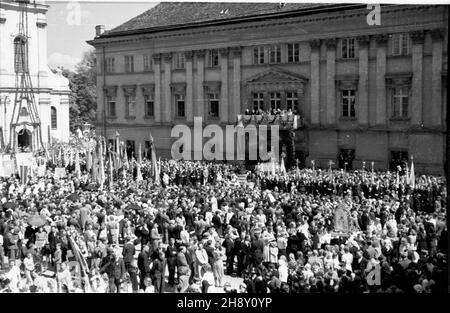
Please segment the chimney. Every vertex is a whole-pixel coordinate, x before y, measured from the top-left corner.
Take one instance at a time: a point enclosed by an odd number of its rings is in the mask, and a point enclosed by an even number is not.
[[[103,25],[97,25],[96,27],[95,25],[96,37],[97,37],[101,36],[104,32],[105,30],[105,26]]]

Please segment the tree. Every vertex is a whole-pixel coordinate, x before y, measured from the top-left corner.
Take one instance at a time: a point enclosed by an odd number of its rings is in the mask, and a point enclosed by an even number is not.
[[[70,130],[74,131],[79,128],[82,129],[82,125],[86,123],[94,125],[96,118],[96,111],[97,107],[96,98],[96,63],[94,50],[90,50],[85,52],[80,63],[76,65],[75,72],[64,69],[62,74],[69,79],[69,84],[71,92],[69,99]]]

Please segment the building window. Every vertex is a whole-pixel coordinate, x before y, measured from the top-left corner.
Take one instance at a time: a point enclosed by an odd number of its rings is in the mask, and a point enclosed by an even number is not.
[[[131,117],[132,118],[136,116],[135,104],[136,104],[134,95],[128,95],[126,96],[125,97],[125,101],[127,109],[127,117]]]
[[[152,56],[150,55],[144,55],[143,57],[144,71],[151,71],[152,69]]]
[[[144,148],[143,157],[147,159],[151,159],[151,152],[150,141],[145,141],[144,144]]]
[[[116,101],[115,97],[109,96],[107,97],[108,111],[110,117],[116,117]]]
[[[52,106],[51,109],[51,128],[53,129],[57,129],[57,110],[56,108]]]
[[[264,64],[265,62],[265,54],[264,47],[262,46],[258,46],[260,47],[255,47],[253,50],[253,64]]]
[[[127,140],[126,143],[126,151],[128,159],[132,159],[130,158],[135,157],[135,141],[133,140]]]
[[[28,72],[26,47],[26,39],[20,36],[19,36],[14,39],[14,51],[15,57],[14,55],[15,67],[15,72],[18,73],[24,72]]]
[[[409,87],[395,87],[393,88],[392,99],[392,117],[395,118],[407,118],[408,116],[409,91]]]
[[[134,72],[134,56],[125,56],[125,71],[126,73],[130,73]]]
[[[286,99],[287,107],[288,111],[290,109],[293,113],[297,114],[298,110],[298,96],[297,92],[287,92],[286,95]]]
[[[218,67],[219,65],[219,52],[217,49],[213,49],[208,51],[208,67]]]
[[[116,150],[116,140],[114,139],[108,139],[108,150],[111,151],[115,152]]]
[[[271,45],[273,46],[269,46],[269,61],[271,64],[280,63],[281,63],[281,46],[279,45]]]
[[[404,170],[405,168],[405,164],[407,167],[408,161],[408,152],[406,151],[391,151],[390,170],[391,171],[395,172],[399,169],[396,168],[399,166]]]
[[[355,38],[344,38],[346,39],[342,39],[341,46],[341,57],[345,59],[351,59],[355,58]]]
[[[300,53],[300,45],[297,43],[287,44],[287,62],[291,63],[295,62],[299,62],[300,58],[299,59]]]
[[[356,116],[355,107],[355,90],[342,90],[341,93],[342,112],[342,116],[345,117],[354,117]]]
[[[271,109],[274,110],[280,109],[281,105],[281,94],[278,92],[271,92],[270,95],[270,101]]]
[[[21,107],[19,114],[21,116],[28,116],[28,111],[26,107]]]
[[[106,73],[114,73],[115,71],[115,58],[113,57],[109,57],[107,58],[106,59]]]
[[[409,53],[409,35],[406,33],[398,33],[392,35],[392,55],[395,56],[408,55]]]
[[[176,96],[175,94],[176,109],[177,117],[185,117],[185,99],[184,95],[178,94]]]
[[[179,53],[175,53],[174,58],[174,68],[177,69],[184,69],[185,67],[185,56],[184,52],[177,52]]]
[[[264,108],[264,94],[262,93],[253,93],[253,109],[255,112],[256,114],[259,110],[263,110]]]
[[[214,118],[219,117],[219,95],[216,93],[210,93],[208,94],[209,110],[209,116]]]
[[[147,117],[151,117],[154,116],[154,101],[153,96],[147,95],[144,96],[145,106],[145,114]]]
[[[355,157],[355,149],[341,149],[339,150],[338,161],[338,167],[341,169],[349,170],[353,169],[353,161]]]

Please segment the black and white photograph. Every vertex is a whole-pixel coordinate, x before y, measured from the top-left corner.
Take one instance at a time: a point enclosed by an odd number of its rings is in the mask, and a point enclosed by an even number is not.
[[[274,294],[445,294],[449,292],[447,202],[449,141],[448,130],[448,34],[450,1],[406,3],[397,2],[277,1],[78,1],[0,0],[0,293],[101,293],[112,294],[171,293],[179,295],[169,301],[172,308],[195,308],[199,311],[213,310],[216,306],[269,308]],[[221,303],[211,301],[206,294],[222,294]],[[191,300],[194,293],[203,294],[203,300]]]

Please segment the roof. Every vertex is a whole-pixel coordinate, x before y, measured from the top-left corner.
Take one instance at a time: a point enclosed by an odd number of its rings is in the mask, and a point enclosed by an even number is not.
[[[287,3],[283,5],[276,3],[243,3],[221,2],[208,3],[206,2],[162,2],[149,10],[113,29],[106,32],[100,37],[111,37],[146,31],[160,31],[183,27],[202,26],[209,23],[217,23],[255,17],[264,17],[273,15],[305,10],[332,6],[331,4],[305,3]]]

